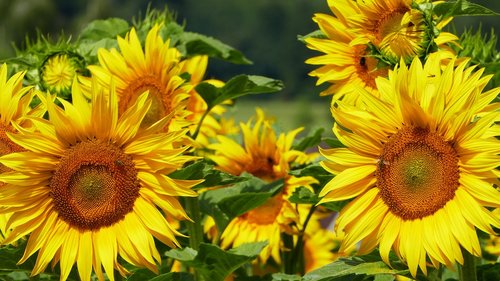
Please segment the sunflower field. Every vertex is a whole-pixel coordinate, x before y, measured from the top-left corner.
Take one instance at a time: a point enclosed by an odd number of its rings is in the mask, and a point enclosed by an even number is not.
[[[500,58],[495,35],[469,29],[459,35],[451,26],[458,16],[499,17],[498,13],[485,6],[465,0],[447,1],[413,0],[323,0],[330,10],[309,15],[316,28],[296,39],[315,55],[289,65],[305,64],[313,69],[308,74],[317,84],[314,95],[322,101],[304,109],[311,112],[329,110],[331,126],[283,128],[276,110],[294,111],[284,103],[269,110],[256,104],[250,108],[239,101],[252,96],[279,95],[285,86],[282,80],[259,74],[239,74],[227,79],[212,75],[209,65],[214,61],[243,66],[252,63],[242,52],[214,37],[188,30],[177,18],[174,10],[149,8],[144,15],[129,19],[113,17],[91,21],[75,36],[59,36],[57,40],[41,33],[26,40],[0,67],[0,281],[28,280],[231,281],[384,281],[401,280],[446,281],[500,281]],[[252,111],[252,117],[242,119],[243,110]]]

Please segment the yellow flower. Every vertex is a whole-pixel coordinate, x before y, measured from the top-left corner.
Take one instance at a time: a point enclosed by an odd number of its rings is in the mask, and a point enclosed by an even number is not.
[[[336,175],[321,191],[322,202],[336,201],[354,198],[341,212],[336,224],[337,231],[346,232],[340,251],[361,241],[360,253],[368,252],[378,245],[382,259],[389,264],[389,253],[392,248],[399,257],[408,264],[411,274],[415,277],[418,267],[426,274],[427,257],[435,267],[444,264],[451,267],[455,262],[463,263],[461,247],[477,257],[482,254],[475,228],[494,235],[493,226],[500,227],[500,218],[492,214],[486,207],[500,207],[499,192],[492,186],[500,175],[496,168],[499,162],[499,141],[495,138],[500,132],[497,123],[500,119],[499,102],[488,105],[500,91],[500,87],[481,93],[491,76],[481,77],[482,69],[475,72],[473,67],[467,69],[465,60],[455,68],[452,61],[443,71],[436,60],[427,61],[424,67],[418,59],[414,59],[410,67],[403,65],[390,74],[388,79],[377,79],[380,99],[364,91],[360,93],[363,104],[363,109],[348,105],[340,101],[332,105],[332,114],[337,122],[332,130],[346,148],[322,150],[322,154],[328,159],[321,164],[329,172]]]
[[[342,98],[346,102],[357,105],[359,97],[358,89],[363,88],[378,97],[378,90],[375,81],[377,77],[387,77],[388,71],[394,65],[402,60],[409,62],[416,56],[422,56],[429,45],[435,43],[439,48],[440,56],[444,59],[450,59],[455,54],[445,44],[458,39],[455,35],[441,31],[435,39],[428,38],[427,32],[435,27],[427,25],[423,18],[422,12],[411,8],[411,0],[382,1],[378,0],[359,1],[345,0],[328,0],[328,4],[333,14],[316,14],[313,18],[326,38],[316,38],[312,37],[305,39],[308,48],[318,51],[324,54],[306,60],[306,63],[321,66],[308,74],[318,78],[317,85],[327,82],[332,84],[320,94],[325,95],[333,95],[334,100]],[[441,29],[448,21],[437,24],[436,28]]]
[[[145,44],[144,51],[134,28],[123,38],[118,37],[119,52],[115,49],[108,50],[100,48],[98,55],[100,65],[93,65],[88,67],[90,71],[105,88],[109,88],[112,76],[116,85],[118,100],[119,113],[123,114],[128,108],[132,106],[143,92],[148,91],[152,100],[152,104],[140,126],[145,128],[172,113],[173,117],[168,125],[169,130],[178,130],[191,124],[186,120],[189,113],[186,109],[187,103],[192,87],[180,76],[183,72],[184,68],[183,64],[190,60],[181,61],[181,54],[177,49],[169,46],[170,40],[164,42],[159,33],[159,25],[155,25],[148,33]],[[90,84],[89,78],[81,77],[80,81],[88,88]]]
[[[33,97],[32,87],[23,87],[22,84],[25,72],[19,72],[15,74],[9,79],[7,79],[7,65],[3,64],[0,68],[0,156],[6,155],[11,153],[23,151],[24,149],[9,139],[6,133],[18,133],[18,129],[22,129],[30,125],[24,117],[29,116],[42,116],[45,112],[41,106],[34,109],[29,108]],[[10,231],[5,227],[10,214],[0,214],[0,243],[3,239],[3,236]],[[0,173],[11,171],[12,170],[0,163]],[[3,188],[4,183],[0,182],[0,188]]]
[[[364,43],[370,42],[376,46],[384,56],[390,59],[394,62],[398,62],[402,59],[409,63],[415,56],[420,57],[430,45],[434,43],[442,48],[444,44],[458,40],[458,37],[450,33],[440,31],[436,38],[431,38],[426,34],[433,31],[433,26],[425,20],[422,11],[412,7],[412,4],[431,3],[433,1],[425,0],[396,0],[390,1],[374,0],[356,1],[361,13],[352,16],[349,20],[354,30],[362,35],[357,39],[359,43],[365,41]],[[453,18],[450,18],[440,23],[435,27],[439,30]]]
[[[28,151],[1,156],[0,162],[15,172],[0,174],[0,180],[6,184],[0,190],[0,204],[3,212],[12,212],[8,227],[12,229],[12,233],[6,237],[4,243],[18,240],[22,236],[30,234],[21,264],[38,251],[32,275],[36,275],[44,271],[50,261],[60,264],[61,280],[65,280],[76,262],[81,280],[91,280],[92,268],[100,280],[104,280],[102,266],[110,280],[114,280],[114,268],[124,276],[128,271],[117,261],[119,257],[132,265],[143,266],[157,272],[156,262],[160,261],[161,257],[155,246],[154,238],[171,247],[179,246],[174,235],[179,235],[164,217],[188,218],[176,197],[181,196],[196,196],[196,192],[190,189],[200,181],[173,180],[167,175],[195,157],[181,155],[186,148],[172,148],[172,144],[184,135],[187,130],[165,133],[160,130],[168,120],[163,119],[155,125],[139,131],[139,126],[152,105],[152,101],[147,94],[140,95],[130,107],[119,118],[117,97],[113,87],[108,93],[93,83],[92,92],[92,104],[88,103],[77,83],[73,84],[71,104],[59,98],[64,110],[55,105],[51,98],[40,97],[47,106],[50,119],[30,118],[38,132],[23,131],[20,135],[8,133],[9,139]]]
[[[307,186],[318,181],[311,177],[303,177],[299,178],[288,175],[291,163],[303,163],[310,160],[308,155],[302,152],[291,149],[293,141],[301,129],[295,130],[286,134],[282,133],[277,137],[269,122],[261,110],[257,110],[257,119],[254,125],[251,120],[246,124],[241,124],[244,142],[244,147],[226,136],[217,136],[218,143],[210,144],[209,148],[214,150],[215,154],[209,157],[217,164],[217,169],[236,175],[246,172],[267,181],[272,181],[285,178],[285,186],[281,192],[269,199],[262,205],[232,220],[221,236],[221,247],[226,248],[230,246],[237,247],[242,244],[250,242],[263,241],[267,240],[270,244],[260,253],[260,262],[265,263],[271,256],[276,262],[280,263],[281,233],[293,231],[289,225],[293,223],[300,224],[298,214],[287,198],[292,194],[294,189],[300,186]]]
[[[375,79],[380,76],[384,77],[387,75],[388,67],[382,67],[377,59],[369,54],[369,48],[365,45],[358,45],[354,46],[350,43],[360,36],[348,28],[347,16],[361,13],[355,1],[347,0],[340,0],[338,1],[329,1],[329,6],[335,17],[327,14],[315,14],[313,19],[327,38],[306,38],[307,45],[310,49],[322,52],[324,55],[319,56],[308,59],[306,63],[314,65],[322,65],[318,68],[309,74],[318,78],[318,85],[328,81],[332,85],[320,94],[327,95],[333,94],[339,98],[359,88],[363,88],[375,94],[377,93]],[[352,98],[348,94],[345,98]]]
[[[53,93],[57,93],[68,92],[70,89],[74,78],[77,73],[77,68],[71,60],[67,54],[59,54],[49,57],[42,67],[42,71],[41,76],[42,84],[49,92]]]

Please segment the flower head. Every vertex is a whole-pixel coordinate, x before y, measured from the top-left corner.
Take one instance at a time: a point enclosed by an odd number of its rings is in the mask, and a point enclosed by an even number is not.
[[[156,264],[161,258],[155,245],[154,238],[171,247],[179,246],[174,235],[179,235],[164,217],[188,218],[178,201],[177,196],[197,196],[190,188],[200,181],[172,180],[168,175],[194,157],[181,155],[186,148],[174,148],[172,144],[185,134],[186,130],[167,133],[161,131],[162,125],[169,121],[164,118],[155,125],[139,131],[139,127],[151,106],[153,100],[143,93],[119,118],[117,97],[113,87],[109,93],[93,82],[91,105],[87,101],[78,84],[74,83],[72,91],[72,104],[60,99],[64,109],[57,106],[51,98],[40,96],[48,109],[49,119],[31,118],[37,132],[23,131],[19,134],[6,133],[11,140],[26,151],[14,153],[0,157],[0,163],[14,171],[0,175],[0,181],[6,183],[0,190],[0,203],[3,207],[2,212],[13,212],[6,226],[12,229],[12,233],[6,237],[4,243],[15,241],[25,235],[30,234],[21,263],[38,251],[32,275],[42,273],[51,260],[53,265],[60,262],[61,280],[65,280],[76,262],[81,280],[91,280],[92,267],[100,280],[104,280],[102,266],[110,280],[114,280],[114,268],[123,275],[128,272],[118,261],[118,257],[133,265],[146,267],[157,272]]]
[[[333,129],[336,136],[347,148],[321,150],[326,159],[322,164],[327,171],[336,175],[321,191],[322,202],[353,199],[341,212],[336,224],[337,230],[346,233],[340,251],[361,241],[360,253],[368,252],[378,245],[382,259],[388,263],[389,252],[392,248],[398,256],[408,264],[411,274],[415,277],[418,267],[426,274],[427,257],[435,267],[442,263],[450,267],[456,262],[463,263],[462,248],[476,256],[482,254],[475,228],[494,235],[492,226],[500,227],[500,220],[485,207],[500,207],[499,194],[492,184],[498,179],[499,148],[498,133],[499,103],[488,105],[499,93],[499,88],[482,92],[490,77],[481,77],[482,70],[474,71],[474,67],[466,68],[466,60],[455,67],[453,61],[443,70],[435,60],[429,60],[423,67],[419,59],[414,59],[411,66],[402,65],[389,74],[388,79],[377,78],[380,99],[362,91],[363,109],[338,101],[331,108],[336,122]]]

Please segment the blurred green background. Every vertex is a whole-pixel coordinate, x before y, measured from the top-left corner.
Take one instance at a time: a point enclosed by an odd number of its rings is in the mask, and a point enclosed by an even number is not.
[[[217,38],[243,52],[254,64],[244,66],[213,60],[209,62],[208,76],[224,80],[241,73],[269,76],[284,81],[285,89],[279,93],[242,99],[230,113],[238,120],[244,120],[254,113],[254,106],[260,106],[272,115],[276,116],[280,127],[287,130],[300,126],[306,126],[310,129],[317,127],[331,127],[332,122],[329,112],[329,98],[317,96],[324,87],[315,86],[316,79],[306,74],[315,68],[304,63],[305,59],[319,54],[309,50],[297,39],[297,35],[304,35],[316,29],[317,25],[311,19],[314,13],[330,13],[325,0],[172,0],[170,1],[150,1],[151,6],[161,10],[166,6],[177,14],[177,22],[185,22],[186,30],[200,33]],[[77,34],[89,21],[111,17],[120,17],[129,21],[146,11],[148,5],[148,1],[116,0],[26,0],[20,1],[0,0],[0,60],[15,54],[11,44],[21,45],[26,36],[34,37],[37,29],[43,34],[50,34],[55,38],[62,30],[66,35]],[[459,35],[465,27],[481,27],[488,34],[493,27],[498,37],[500,26],[500,16],[483,17],[463,17],[455,19],[453,24]],[[471,1],[500,13],[500,1],[488,0]]]

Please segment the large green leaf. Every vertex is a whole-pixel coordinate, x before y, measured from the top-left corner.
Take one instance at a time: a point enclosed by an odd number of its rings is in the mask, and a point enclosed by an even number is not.
[[[216,223],[218,229],[221,233],[225,228],[231,219],[259,206],[264,203],[267,199],[271,197],[283,187],[284,181],[280,180],[271,183],[267,183],[258,178],[249,176],[247,181],[241,182],[229,187],[206,191],[200,195],[200,205],[201,211],[213,217]]]
[[[272,274],[272,281],[301,281],[302,279],[302,277],[297,275],[293,275],[281,273],[274,273],[276,274]]]
[[[235,270],[242,265],[255,259],[267,244],[267,242],[257,242],[240,245],[240,247],[225,251],[213,244],[201,243],[198,252],[192,249],[186,250],[172,250],[166,253],[167,256],[176,259],[178,259],[187,265],[193,267],[203,276],[205,280],[216,281],[222,281]]]
[[[433,11],[436,15],[441,16],[445,18],[452,16],[474,16],[495,15],[499,15],[499,14],[489,9],[478,4],[472,3],[465,0],[459,0],[455,1],[443,1],[442,3],[438,4],[434,7]]]
[[[194,188],[201,188],[208,187],[221,186],[235,183],[244,181],[249,178],[240,176],[241,177],[236,176],[214,169],[214,166],[205,160],[201,160],[196,162],[170,174],[169,177],[177,179],[203,179],[205,180]]]
[[[364,276],[370,276],[383,275],[377,280],[386,280],[388,275],[392,275],[399,274],[403,275],[408,273],[408,270],[400,266],[397,267],[401,269],[391,268],[382,261],[380,259],[377,253],[369,255],[358,257],[341,258],[336,261],[318,269],[308,273],[303,276],[303,281],[327,281],[354,280],[357,278]]]
[[[191,273],[183,272],[171,272],[163,274],[162,274],[155,277],[151,279],[148,280],[150,281],[195,281],[194,277]]]
[[[292,149],[298,150],[300,151],[304,151],[309,148],[318,146],[322,140],[322,135],[324,131],[324,128],[319,128],[310,135],[307,136],[301,139],[297,144],[293,145]]]
[[[206,55],[228,61],[229,62],[237,64],[251,64],[252,62],[248,59],[240,52],[232,47],[223,43],[217,39],[200,34],[192,32],[184,32],[180,38],[180,44],[178,48],[186,52],[187,56],[200,55]]]
[[[234,99],[245,95],[269,93],[277,92],[283,88],[283,84],[281,81],[262,76],[250,75],[239,75],[232,78],[228,81],[220,88],[208,83],[201,83],[196,86],[196,90],[202,97],[208,105],[208,110],[221,103],[227,100]]]

